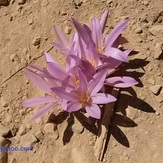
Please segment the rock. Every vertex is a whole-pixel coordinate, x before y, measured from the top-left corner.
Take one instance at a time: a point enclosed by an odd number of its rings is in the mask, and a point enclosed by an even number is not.
[[[154,54],[154,58],[157,59],[159,59],[163,53],[163,44],[159,43],[158,42],[155,46]]]
[[[12,120],[12,115],[7,115],[5,119],[6,124],[7,123],[10,123]]]
[[[162,86],[161,88],[161,85],[153,85],[155,86],[151,86],[150,89],[150,90],[153,94],[158,95],[160,90],[161,90]]]
[[[66,34],[70,34],[72,30],[73,29],[69,26],[66,26],[64,30],[64,31]]]
[[[45,133],[48,134],[53,134],[55,130],[56,132],[57,129],[57,125],[53,123],[47,123],[44,128]]]
[[[0,123],[0,136],[4,136],[4,137],[8,135],[10,131],[10,129],[4,126]]]
[[[17,163],[16,158],[12,158],[9,163]]]
[[[148,6],[149,4],[149,2],[147,1],[143,1],[143,5]]]
[[[42,131],[38,131],[35,135],[37,139],[42,140],[44,139],[44,135]]]
[[[10,106],[9,105],[7,101],[2,97],[1,98],[1,106],[6,107]]]
[[[8,5],[9,3],[9,1],[7,0],[0,0],[0,5]]]
[[[29,25],[32,25],[34,23],[33,19],[29,19],[28,22]]]
[[[135,30],[135,33],[139,34],[143,32],[142,31],[141,27],[137,27]]]
[[[25,134],[26,134],[26,127],[23,125],[21,125],[18,131],[18,135],[21,136]]]
[[[154,85],[155,84],[155,80],[151,78],[149,78],[148,81],[149,84],[153,84]]]
[[[33,147],[35,143],[36,145],[37,141],[37,138],[32,134],[28,133],[26,134],[21,137],[21,142],[20,140],[21,145],[25,146],[26,147]]]
[[[67,11],[65,10],[63,10],[59,13],[63,16],[67,15]]]
[[[11,133],[13,137],[17,134],[18,130],[18,128],[14,127],[11,128]]]
[[[81,1],[83,0],[73,0],[73,1],[76,7],[77,6],[81,6],[83,2]]]
[[[80,124],[74,124],[72,127],[72,131],[78,134],[80,134],[84,131],[84,127]]]
[[[44,128],[45,133],[50,135],[48,136],[55,139],[58,139],[59,135],[57,128],[57,125],[52,123],[47,123]]]
[[[18,0],[18,4],[21,5],[26,3],[26,0]]]
[[[40,37],[37,37],[33,38],[32,44],[35,46],[39,45],[41,41],[41,38]]]
[[[73,147],[71,153],[72,159],[72,163],[91,163],[86,159],[89,157],[85,157],[85,156],[84,152],[83,154],[80,148],[79,150],[76,146],[74,149]]]
[[[149,31],[151,34],[159,37],[160,35],[160,37],[163,41],[163,36],[162,38],[163,34],[163,25],[156,25],[152,26],[149,30]]]
[[[10,4],[14,4],[15,0],[11,0],[10,3]]]

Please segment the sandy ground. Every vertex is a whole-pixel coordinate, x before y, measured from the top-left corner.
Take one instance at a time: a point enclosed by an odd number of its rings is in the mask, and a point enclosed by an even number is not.
[[[0,152],[0,163],[33,163],[97,163],[99,162],[94,155],[94,146],[96,139],[96,129],[92,126],[88,124],[88,129],[84,128],[79,124],[75,124],[72,130],[72,125],[74,120],[65,113],[61,112],[59,108],[55,108],[42,118],[33,122],[29,122],[29,117],[39,108],[24,108],[20,106],[20,102],[31,97],[44,94],[28,82],[22,68],[31,62],[40,65],[45,65],[44,56],[40,57],[43,51],[47,51],[50,47],[50,43],[56,39],[53,30],[53,25],[57,23],[67,34],[72,28],[68,15],[72,16],[82,22],[89,23],[92,17],[95,16],[99,18],[106,8],[109,8],[110,12],[107,24],[106,32],[108,32],[118,23],[128,17],[130,20],[126,30],[123,34],[129,42],[125,46],[134,51],[130,59],[128,66],[128,74],[133,76],[139,80],[140,84],[132,89],[122,90],[116,105],[116,110],[125,110],[129,118],[128,123],[121,115],[113,115],[111,126],[111,134],[106,153],[105,152],[104,162],[109,163],[163,163],[163,107],[163,63],[161,54],[163,49],[161,49],[163,38],[163,0],[157,0],[80,0],[29,0],[25,1],[21,0],[11,0],[8,6],[0,6],[0,98],[1,102],[0,109],[0,120],[1,126],[0,137],[1,143],[4,136],[10,143],[10,147],[22,147],[33,146],[33,151],[8,151],[5,155]],[[53,48],[50,52],[62,65],[64,60],[63,56],[57,53]],[[41,42],[37,46],[33,45],[37,37]],[[47,126],[47,121],[53,121],[55,126]],[[4,135],[1,134],[2,130],[11,133]],[[58,128],[52,132],[53,127]],[[6,1],[0,0],[0,4]],[[137,96],[135,96],[134,91],[136,92]]]

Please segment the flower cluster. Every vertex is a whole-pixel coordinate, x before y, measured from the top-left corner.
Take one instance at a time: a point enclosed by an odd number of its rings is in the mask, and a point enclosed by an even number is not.
[[[51,55],[45,52],[45,57],[47,64],[46,68],[30,64],[25,70],[28,77],[32,83],[40,89],[44,91],[46,95],[29,99],[21,103],[22,106],[32,107],[44,104],[46,104],[34,114],[31,119],[35,119],[42,116],[46,112],[58,105],[65,111],[70,112],[78,111],[82,109],[88,113],[92,117],[99,119],[101,118],[101,112],[99,104],[105,104],[116,101],[115,97],[109,94],[104,91],[104,86],[123,88],[132,86],[137,84],[136,80],[130,77],[124,76],[113,76],[114,73],[123,62],[128,62],[128,56],[131,51],[129,50],[121,51],[123,50],[118,49],[119,43],[119,38],[124,30],[128,20],[125,20],[116,26],[110,34],[106,36],[103,34],[108,14],[108,10],[106,10],[99,21],[95,16],[92,20],[91,25],[82,24],[73,18],[70,18],[71,21],[76,30],[75,31],[70,39],[68,39],[58,26],[53,26],[57,37],[57,42],[52,43],[55,48],[60,52],[66,56],[65,69],[60,66]]]

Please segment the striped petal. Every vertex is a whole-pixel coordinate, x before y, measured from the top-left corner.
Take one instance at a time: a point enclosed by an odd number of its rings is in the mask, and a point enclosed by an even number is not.
[[[22,102],[21,104],[22,106],[31,107],[36,106],[47,103],[51,102],[55,102],[56,100],[55,101],[54,97],[48,96],[41,96],[39,97],[31,98]]]

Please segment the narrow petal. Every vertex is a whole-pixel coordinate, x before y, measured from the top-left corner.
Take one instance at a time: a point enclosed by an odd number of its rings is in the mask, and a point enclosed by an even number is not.
[[[106,10],[105,11],[102,16],[100,22],[102,30],[103,33],[104,31],[104,30],[106,23],[108,15],[109,10],[108,9]]]
[[[86,78],[81,70],[79,70],[79,83],[80,81],[79,89],[78,90],[80,94],[84,94],[87,93],[87,82]]]
[[[102,40],[102,31],[100,23],[98,19],[97,18],[93,18],[92,23],[92,36],[93,40],[98,48],[101,46]]]
[[[64,80],[68,75],[66,71],[56,63],[49,62],[47,65],[49,73],[53,76],[55,76],[53,77],[61,80]]]
[[[68,47],[64,47],[63,45],[58,42],[52,42],[51,44],[61,53],[65,55],[68,55],[69,49]]]
[[[62,99],[64,99],[70,101],[76,101],[80,98],[79,97],[77,93],[73,91],[69,92],[66,92],[65,87],[54,87],[53,89],[52,87],[52,92],[53,90],[56,94],[57,95]]]
[[[94,118],[99,119],[101,118],[101,111],[98,105],[94,104],[93,103],[91,107],[86,106],[88,107],[85,107],[86,111],[89,115],[90,116]]]
[[[105,84],[106,82],[106,85],[112,86],[120,88],[124,88],[133,86],[139,83],[134,79],[132,77],[128,77],[122,76],[124,77],[115,77],[107,78]]]
[[[86,44],[88,44],[90,42],[91,38],[89,34],[87,29],[81,24],[76,20],[74,18],[70,18],[72,22],[78,33],[85,43]]]
[[[114,42],[114,40],[115,42],[118,37],[124,30],[128,21],[128,19],[125,20],[116,26],[113,30],[105,39],[105,43],[106,51],[108,47],[109,49],[110,45],[111,47],[112,45]]]
[[[123,62],[128,62],[128,58],[127,57],[123,52],[116,48],[111,48],[113,47],[109,48],[106,52],[105,50],[104,56],[105,54],[107,56],[115,59]]]
[[[50,88],[47,82],[40,76],[34,72],[30,70],[26,69],[25,72],[28,77],[32,83],[40,89],[44,91],[45,93],[50,94],[51,92]]]
[[[90,93],[92,95],[96,94],[102,87],[104,83],[104,79],[105,81],[107,71],[106,70],[102,70],[104,71],[101,71],[94,75],[94,77],[90,82],[88,86],[88,90]]]
[[[113,96],[108,94],[102,93],[97,93],[96,95],[92,97],[92,102],[96,104],[104,104],[116,101],[116,98]]]
[[[68,104],[67,109],[68,112],[72,112],[80,110],[82,107],[81,103],[78,101],[74,101],[76,102],[70,102],[72,103]]]
[[[50,62],[55,63],[56,65],[56,61],[54,59],[49,53],[45,52],[44,55],[45,53],[45,58],[47,63]]]
[[[69,43],[68,44],[68,40],[66,36],[59,27],[55,25],[54,28],[57,38],[61,45],[62,43],[63,47],[68,47]]]
[[[42,116],[47,112],[58,104],[57,102],[55,103],[51,103],[46,105],[40,109],[35,113],[32,115],[31,120],[34,120]]]
[[[31,98],[22,102],[21,104],[22,106],[31,107],[36,106],[50,102],[54,102],[57,101],[53,98],[55,97],[47,96],[41,96],[39,97]]]

